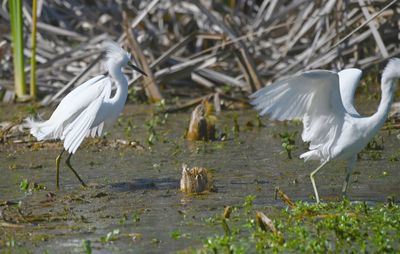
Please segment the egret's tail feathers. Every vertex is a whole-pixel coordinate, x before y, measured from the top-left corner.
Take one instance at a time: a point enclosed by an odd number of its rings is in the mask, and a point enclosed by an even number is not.
[[[30,130],[30,133],[39,141],[58,138],[60,135],[59,125],[55,124],[48,120],[49,121],[36,121],[32,118],[30,117],[25,119],[25,122]]]

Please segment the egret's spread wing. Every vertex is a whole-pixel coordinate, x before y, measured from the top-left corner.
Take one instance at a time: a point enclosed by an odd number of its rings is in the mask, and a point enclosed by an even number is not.
[[[347,112],[354,116],[359,116],[359,114],[354,107],[354,98],[355,92],[360,80],[362,75],[362,71],[358,69],[354,68],[351,68],[340,71],[338,74],[339,75],[339,79],[340,91],[343,104]]]
[[[98,118],[101,113],[99,110],[104,102],[104,100],[110,96],[111,85],[108,79],[103,79],[98,82],[99,89],[101,89],[101,93],[94,100],[90,102],[88,106],[84,109],[74,118],[72,122],[68,123],[62,133],[61,140],[64,140],[64,148],[70,153],[75,153],[81,143],[85,137],[92,127],[94,121]],[[88,90],[84,90],[85,93]]]
[[[345,112],[340,95],[338,75],[334,72],[322,70],[315,70],[306,72],[288,79],[276,82],[258,91],[250,96],[252,103],[261,115],[268,114],[272,119],[281,120],[290,120],[296,118],[302,118],[306,115],[314,115],[318,113],[321,115],[328,115],[335,114],[340,115]]]
[[[288,79],[276,82],[258,91],[250,96],[252,103],[261,115],[269,115],[272,119],[281,120],[290,120],[296,118],[300,118],[303,122],[304,129],[302,135],[302,139],[306,142],[310,142],[310,150],[318,150],[318,155],[312,158],[325,159],[329,158],[329,149],[336,138],[339,130],[343,124],[345,111],[343,104],[341,100],[338,75],[334,72],[322,70],[316,70],[306,72]]]

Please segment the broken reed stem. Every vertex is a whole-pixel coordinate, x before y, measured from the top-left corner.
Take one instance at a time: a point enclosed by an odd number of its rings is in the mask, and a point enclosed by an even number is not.
[[[346,40],[352,35],[358,31],[363,27],[373,20],[382,13],[388,8],[398,1],[399,0],[394,0],[388,4],[378,12],[376,13],[351,32],[348,34],[338,42],[329,48],[327,51],[329,51],[335,48],[340,44],[344,42]]]
[[[296,206],[294,202],[281,190],[279,189],[281,188],[277,187],[275,189],[275,199],[276,199],[278,195],[282,200],[285,203],[291,208],[295,208]]]
[[[275,227],[272,220],[263,213],[258,211],[256,213],[256,222],[259,227],[263,230],[265,231],[269,230],[274,234],[279,234],[279,232]]]
[[[228,219],[230,218],[231,213],[233,209],[231,206],[226,206],[224,209],[223,218]]]
[[[138,60],[145,73],[147,73],[147,77],[144,77],[144,83],[146,84],[144,87],[146,94],[148,98],[149,102],[157,102],[162,100],[162,96],[157,86],[155,78],[153,73],[148,63],[146,58],[141,49],[139,44],[133,34],[131,28],[128,16],[125,11],[123,13],[123,25],[127,39],[131,48],[131,53],[133,54],[134,58]]]

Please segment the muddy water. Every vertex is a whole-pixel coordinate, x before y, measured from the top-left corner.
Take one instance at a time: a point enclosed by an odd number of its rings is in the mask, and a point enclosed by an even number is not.
[[[148,143],[149,132],[143,123],[154,118],[151,107],[128,106],[123,115],[107,136],[106,141],[85,141],[71,162],[91,187],[83,189],[63,162],[61,166],[61,190],[55,192],[55,158],[62,146],[56,143],[32,146],[25,144],[1,144],[0,201],[21,201],[19,212],[17,206],[0,206],[2,221],[17,222],[18,228],[7,225],[0,226],[0,249],[6,249],[5,245],[13,243],[15,252],[29,252],[42,253],[47,250],[51,253],[83,253],[82,240],[90,240],[93,253],[145,253],[172,252],[201,246],[206,238],[216,232],[222,232],[222,227],[208,222],[209,218],[221,214],[225,205],[241,205],[247,195],[256,195],[255,205],[261,207],[273,205],[283,206],[281,202],[274,200],[274,190],[277,185],[295,200],[310,200],[313,193],[308,174],[319,164],[315,162],[304,163],[297,157],[307,149],[297,134],[296,148],[293,152],[294,159],[290,160],[282,149],[279,133],[296,131],[301,132],[301,125],[293,123],[284,124],[262,120],[267,127],[261,128],[256,127],[256,114],[251,110],[223,112],[219,118],[218,129],[227,133],[227,140],[212,142],[187,142],[182,138],[189,121],[187,112],[168,115],[166,121],[155,126],[157,139],[151,147]],[[384,150],[362,155],[355,166],[348,197],[353,200],[384,201],[388,195],[400,196],[400,143],[396,136],[400,132],[395,130],[389,134],[386,130],[378,134],[384,138]],[[187,196],[178,191],[182,162],[192,166],[201,166],[210,169],[214,177],[216,191],[205,195]],[[340,190],[345,172],[345,162],[335,162],[327,165],[316,178],[322,198],[326,200],[337,200],[340,196]],[[26,194],[18,188],[23,178],[45,185],[47,189]],[[134,141],[140,145],[132,146],[114,143],[116,139]],[[232,132],[234,114],[238,117],[240,132]],[[114,231],[115,235],[107,238],[107,234]],[[181,237],[176,241],[172,235]]]

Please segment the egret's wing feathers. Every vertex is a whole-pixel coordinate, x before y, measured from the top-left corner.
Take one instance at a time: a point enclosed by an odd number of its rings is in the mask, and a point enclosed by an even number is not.
[[[93,138],[97,136],[101,136],[104,125],[104,122],[101,123],[95,127],[94,127],[88,131],[86,136],[88,137],[91,136]]]
[[[99,110],[105,100],[106,96],[110,96],[111,84],[108,79],[103,79],[98,82],[98,89],[101,91],[100,95],[91,102],[89,104],[85,109],[81,111],[73,121],[67,125],[62,134],[61,140],[64,140],[64,148],[70,153],[75,153],[79,146],[83,140],[87,135],[92,127],[95,120],[99,118]],[[102,122],[95,127],[97,132],[97,126],[101,126]],[[87,90],[84,91],[87,92]]]
[[[100,98],[95,101],[78,116],[65,130],[61,139],[64,140],[64,148],[70,153],[75,153],[75,152],[85,137],[88,129],[89,129],[95,117],[96,112],[97,112],[101,105],[101,100]]]
[[[102,93],[104,88],[104,80],[109,78],[103,75],[99,75],[85,82],[73,90],[68,94],[64,97],[53,113],[49,120],[53,122],[62,122],[68,119],[74,115],[74,114],[78,113],[84,109]]]
[[[305,72],[292,78],[276,82],[258,91],[250,96],[252,103],[262,116],[267,114],[272,118],[278,120],[290,120],[294,118],[302,118],[307,114],[319,112],[323,114],[332,113],[342,114],[344,110],[340,95],[338,75],[335,72],[320,70],[311,71]]]
[[[103,128],[104,128],[104,122],[108,119],[103,119],[106,118],[102,115],[98,115],[97,121],[93,124],[98,124],[96,125],[88,130],[86,136],[88,137],[90,136],[94,138],[97,134],[97,136],[101,136]],[[111,96],[112,85],[110,79],[104,79],[104,83],[103,100],[103,107],[108,102]],[[99,124],[96,123],[100,122]]]
[[[104,81],[110,79],[103,75],[99,75],[83,83],[65,96],[51,116],[49,120],[45,121],[37,121],[31,118],[27,118],[26,121],[31,130],[29,132],[39,140],[56,139],[61,137],[66,126],[73,122],[76,117],[92,102],[97,98],[98,98],[103,91],[105,85]]]
[[[354,68],[350,68],[341,71],[338,73],[339,77],[340,91],[343,104],[347,112],[354,116],[360,116],[356,109],[354,107],[354,98],[355,92],[360,80],[362,75],[362,71],[358,69]]]
[[[339,128],[341,128],[343,121],[343,116],[346,112],[342,103],[340,95],[339,82],[339,78],[337,74],[330,71],[317,70],[305,72],[292,78],[276,82],[271,85],[266,87],[251,95],[252,103],[261,115],[269,115],[272,119],[281,120],[290,120],[296,118],[302,119],[304,128],[302,135],[302,139],[306,142],[310,142],[310,150],[316,150],[318,159],[327,159],[329,155],[328,151],[337,136]]]

